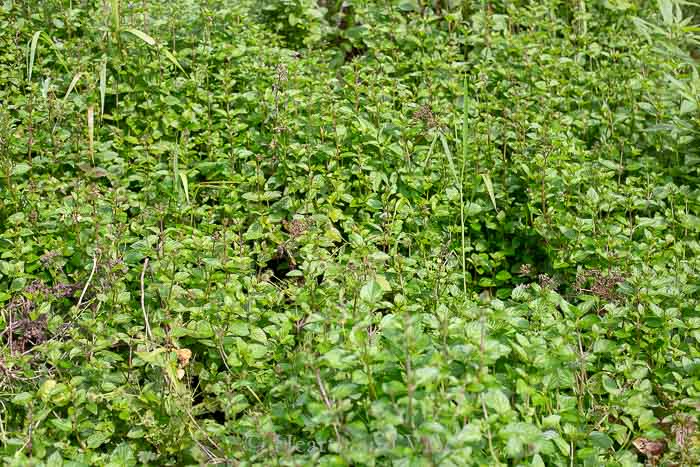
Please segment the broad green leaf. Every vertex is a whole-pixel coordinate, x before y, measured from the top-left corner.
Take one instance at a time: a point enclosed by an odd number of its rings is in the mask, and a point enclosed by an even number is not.
[[[29,164],[25,163],[18,163],[12,167],[11,174],[11,175],[16,176],[23,175],[31,170],[31,166]]]
[[[108,433],[99,431],[92,434],[87,438],[86,443],[89,448],[93,449],[97,448],[108,441],[112,436]]]
[[[31,392],[21,392],[23,393],[16,394],[12,399],[12,403],[16,405],[25,406],[23,405],[28,405],[29,402],[33,400],[34,396]]]
[[[424,367],[416,369],[415,373],[416,383],[414,383],[418,386],[424,386],[434,382],[439,378],[440,372],[438,368],[432,367]]]
[[[602,380],[603,388],[609,393],[615,395],[620,395],[621,391],[616,381],[608,376],[603,374]]]
[[[342,369],[347,367],[347,363],[345,360],[349,354],[347,352],[339,348],[335,348],[325,353],[323,356],[324,361],[332,368],[337,369]]]
[[[504,414],[510,411],[510,403],[508,399],[504,393],[499,389],[491,389],[482,395],[485,403],[488,407],[493,409],[498,414]]]
[[[609,436],[604,433],[596,431],[593,431],[589,436],[592,444],[602,449],[606,450],[612,448],[614,444],[613,440]]]
[[[49,422],[52,426],[59,430],[68,433],[74,429],[70,420],[57,418],[52,418]]]
[[[236,320],[229,324],[228,325],[228,329],[231,335],[238,336],[247,336],[250,334],[250,330],[248,324],[240,320]]]
[[[373,304],[379,301],[383,296],[384,290],[381,285],[377,280],[373,279],[364,284],[360,291],[360,298],[364,301],[370,304]]]

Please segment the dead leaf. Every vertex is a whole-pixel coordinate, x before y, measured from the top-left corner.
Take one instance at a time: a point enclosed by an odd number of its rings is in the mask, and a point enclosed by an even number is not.
[[[183,349],[177,349],[176,351],[178,360],[179,368],[183,368],[187,366],[192,355],[192,353],[190,349],[185,348]],[[179,377],[179,373],[178,371],[178,375]]]
[[[640,437],[640,438],[635,439],[632,443],[638,451],[644,455],[649,459],[656,459],[662,455],[666,447],[666,443],[663,441],[655,441]]]

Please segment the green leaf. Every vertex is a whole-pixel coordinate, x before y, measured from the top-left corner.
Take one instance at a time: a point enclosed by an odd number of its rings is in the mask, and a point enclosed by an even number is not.
[[[250,332],[248,324],[240,320],[236,320],[229,324],[228,327],[229,332],[234,336],[239,336],[244,337],[250,335]]]
[[[606,375],[603,375],[602,380],[603,388],[609,393],[615,395],[620,395],[621,391],[617,384],[615,380]]]
[[[59,451],[57,450],[56,450],[47,458],[46,463],[46,467],[61,467],[64,465],[64,461]]]
[[[499,389],[491,389],[482,395],[482,396],[486,405],[494,410],[499,414],[504,414],[510,411],[510,403],[508,399],[504,393]]]
[[[111,435],[105,432],[98,431],[89,436],[86,441],[87,446],[91,449],[95,449],[108,441],[111,437]]]
[[[323,359],[331,368],[338,369],[343,369],[347,367],[347,362],[344,361],[348,355],[347,352],[339,348],[336,348],[329,351],[323,355]]]
[[[18,176],[23,175],[31,170],[31,166],[29,164],[25,163],[19,163],[14,165],[11,171],[11,175],[16,176]]]
[[[259,222],[253,222],[248,229],[245,234],[244,238],[247,240],[256,240],[262,238],[264,234],[262,227]]]
[[[372,279],[363,286],[360,291],[360,298],[364,301],[370,304],[374,304],[380,300],[383,296],[384,290],[380,283],[376,280]]]
[[[674,22],[674,4],[672,0],[658,0],[658,6],[663,19],[663,22],[667,25],[672,25]]]
[[[417,369],[415,372],[416,382],[416,386],[424,386],[435,382],[438,380],[440,373],[439,369],[434,367],[425,367]]]
[[[143,438],[145,434],[145,430],[141,428],[132,428],[127,434],[127,438],[138,439]]]
[[[456,438],[460,443],[476,443],[480,442],[483,438],[482,432],[480,426],[475,423],[468,423],[463,427],[457,435]]]
[[[52,426],[61,431],[68,433],[72,431],[73,427],[71,421],[69,420],[57,418],[52,418],[49,422]]]
[[[614,444],[613,440],[609,436],[604,433],[596,431],[590,432],[589,439],[591,440],[592,444],[602,449],[606,450],[612,448]]]

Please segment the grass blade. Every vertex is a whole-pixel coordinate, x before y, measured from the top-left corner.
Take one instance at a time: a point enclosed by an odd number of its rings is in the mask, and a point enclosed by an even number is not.
[[[94,109],[92,105],[89,105],[87,111],[88,135],[89,148],[89,152],[93,168],[95,164],[94,159]]]
[[[100,110],[100,119],[104,113],[105,98],[106,92],[106,61],[104,58],[101,65],[100,74],[100,82],[99,87],[101,107]]]
[[[42,32],[41,30],[35,32],[32,37],[30,45],[28,68],[28,82],[31,82],[32,74],[36,55],[36,51],[39,38]]]
[[[144,42],[150,46],[156,46],[156,40],[151,36],[137,29],[131,28],[127,28],[123,31],[129,33],[140,39]]]
[[[128,28],[123,31],[129,33],[140,39],[148,45],[153,47],[157,47],[157,43],[155,39],[151,36],[140,30],[132,28]],[[172,52],[165,48],[158,47],[159,52],[162,52],[168,60],[176,66],[182,73],[186,74],[186,72]]]
[[[464,179],[468,154],[467,144],[468,142],[468,136],[467,132],[469,127],[468,112],[468,76],[465,74],[463,86],[463,104],[462,108],[463,114],[462,141],[462,161],[461,178]],[[466,294],[467,290],[466,249],[465,217],[463,189],[460,189],[460,213],[461,235],[461,262],[462,270],[463,290]]]
[[[498,212],[495,197],[492,181],[489,174],[485,173],[482,173],[481,175],[485,185],[490,198],[495,210]]]
[[[39,38],[52,49],[57,59],[66,72],[70,71],[69,70],[68,66],[63,57],[59,49],[56,44],[48,34],[41,34]]]
[[[465,164],[467,160],[468,154],[468,130],[469,126],[468,103],[468,87],[469,83],[467,74],[464,78],[463,89],[463,109],[462,107],[463,115],[462,140],[462,148],[463,164]]]
[[[178,159],[179,147],[175,146],[174,148],[173,155],[173,184],[175,189],[177,193],[178,201],[180,201],[181,195],[180,180],[180,176],[178,164]]]
[[[186,201],[189,206],[190,203],[189,191],[188,186],[188,180],[187,175],[183,172],[179,172],[179,176],[184,190],[185,196]]]
[[[66,93],[64,97],[64,102],[68,97],[75,87],[77,83],[83,74],[83,72],[78,72],[73,78]]]
[[[120,0],[111,0],[110,4],[111,6],[112,20],[112,24],[113,30],[116,34],[120,29]]]
[[[186,73],[183,67],[181,66],[176,58],[173,53],[172,53],[168,50],[164,48],[162,51],[165,55],[183,74],[187,74]]]
[[[461,186],[455,167],[451,151],[444,135],[441,131],[439,135],[445,154],[447,157],[449,166],[454,178],[455,183]]]

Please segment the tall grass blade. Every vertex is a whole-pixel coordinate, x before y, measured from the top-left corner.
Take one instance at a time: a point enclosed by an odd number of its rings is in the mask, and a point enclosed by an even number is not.
[[[137,29],[131,28],[127,28],[123,31],[129,33],[140,39],[144,42],[150,46],[156,46],[156,40],[151,36]]]
[[[41,30],[35,32],[32,37],[30,45],[29,57],[28,68],[28,82],[31,82],[32,74],[36,55],[36,51],[39,38],[42,32]]]
[[[458,186],[462,186],[459,182],[459,178],[456,171],[451,151],[444,135],[441,131],[439,135],[445,154],[448,160],[448,163],[454,179],[454,181]]]
[[[492,181],[489,174],[485,173],[482,173],[481,175],[485,185],[490,198],[495,210],[498,211],[498,209],[496,203],[494,191]]]
[[[111,0],[110,4],[111,8],[112,18],[112,24],[113,30],[116,35],[120,30],[120,0]]]
[[[45,33],[40,35],[40,39],[52,49],[58,61],[67,73],[69,70],[68,66],[62,54],[53,39]]]
[[[462,138],[462,165],[461,176],[463,181],[466,168],[466,164],[468,157],[468,132],[469,126],[468,103],[468,78],[465,74],[463,85],[463,104],[462,109],[463,115]],[[466,270],[466,245],[465,222],[464,201],[463,190],[460,183],[460,211],[461,233],[461,260],[463,283],[463,290],[466,294],[467,289],[466,280],[467,271]]]
[[[156,40],[151,36],[140,30],[132,28],[128,28],[123,31],[129,33],[140,39],[148,45],[154,47],[158,46]],[[169,61],[175,65],[184,75],[186,72],[172,52],[165,48],[158,47],[159,52],[162,52]]]
[[[100,80],[99,87],[101,108],[100,109],[100,119],[104,113],[105,98],[106,92],[106,61],[104,58],[101,65],[100,74]]]
[[[175,145],[173,153],[173,184],[177,193],[178,201],[180,200],[181,196],[181,191],[180,184],[181,182],[179,170],[179,162],[178,158],[179,154],[179,146]]]
[[[179,63],[177,59],[172,52],[171,52],[167,49],[163,48],[162,51],[169,60],[172,63],[184,74],[186,74],[186,72],[182,66]]]
[[[189,190],[188,185],[188,180],[187,176],[184,172],[180,172],[179,175],[182,186],[184,190],[185,198],[188,205],[190,204]]]
[[[68,98],[70,94],[73,90],[81,77],[82,77],[83,73],[84,72],[78,72],[73,78],[66,93],[64,97],[64,102]]]
[[[95,164],[94,157],[94,107],[91,105],[89,105],[87,111],[88,134],[89,150],[90,156],[93,168]]]

